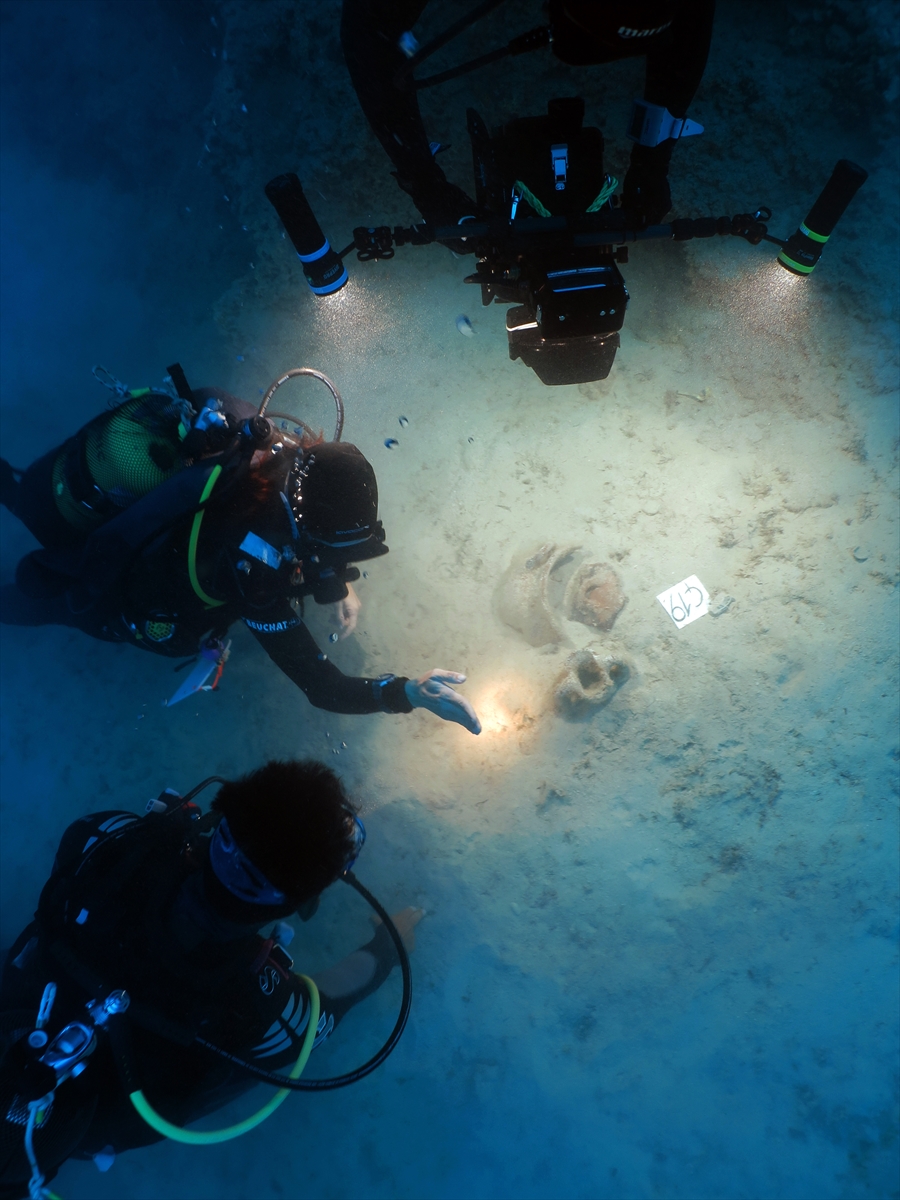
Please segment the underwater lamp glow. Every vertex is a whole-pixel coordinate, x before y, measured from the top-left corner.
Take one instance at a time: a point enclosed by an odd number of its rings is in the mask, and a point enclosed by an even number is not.
[[[348,281],[348,275],[341,259],[330,246],[305,196],[298,176],[291,171],[273,179],[265,186],[265,194],[275,209],[303,265],[303,273],[312,292],[319,296],[330,295],[340,290]]]
[[[835,226],[856,193],[868,177],[868,173],[861,167],[847,159],[842,159],[836,165],[830,178],[810,210],[805,220],[786,242],[778,256],[778,262],[787,270],[797,275],[808,276],[814,269]]]

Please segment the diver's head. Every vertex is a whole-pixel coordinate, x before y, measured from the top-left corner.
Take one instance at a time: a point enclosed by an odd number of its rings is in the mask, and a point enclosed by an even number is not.
[[[366,835],[339,778],[324,764],[314,761],[271,761],[261,768],[221,787],[211,806],[222,818],[211,840],[204,883],[209,900],[222,916],[237,922],[262,924],[300,909],[304,917],[312,915],[317,897],[354,863]]]
[[[289,572],[291,589],[300,584],[322,604],[343,599],[347,594],[346,584],[359,576],[349,565],[388,554],[383,526],[377,515],[377,484],[371,464],[354,445],[316,440],[315,435],[298,440],[270,431],[264,444],[251,447],[233,486],[222,494],[220,511],[238,538],[232,547],[234,576],[243,595],[252,603],[262,603],[271,590],[271,580],[253,571],[246,554],[272,568]],[[263,556],[245,543],[249,534],[257,549],[261,540],[267,551]],[[293,574],[302,563],[302,581]]]
[[[299,536],[309,549],[303,560],[316,556],[324,562],[357,562],[387,553],[382,523],[377,519],[378,492],[375,474],[370,463],[355,445],[338,442],[322,442],[301,450],[295,456],[288,477],[287,496]]]
[[[299,444],[280,439],[254,450],[243,486],[230,500],[232,515],[242,521],[251,520],[253,530],[274,544],[292,543],[296,556],[304,562],[304,577],[313,582],[334,573],[333,568],[387,554],[384,529],[377,516],[378,500],[377,482],[372,466],[357,447],[347,443],[304,440]]]

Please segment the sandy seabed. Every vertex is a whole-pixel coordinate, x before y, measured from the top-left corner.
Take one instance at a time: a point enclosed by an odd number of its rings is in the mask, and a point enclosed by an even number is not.
[[[390,263],[350,264],[351,284],[326,303],[310,296],[259,187],[278,170],[297,169],[335,244],[357,223],[413,219],[357,109],[335,50],[336,5],[214,5],[211,98],[185,143],[213,182],[195,203],[161,209],[134,251],[148,265],[194,236],[182,208],[214,227],[221,187],[236,212],[222,223],[232,270],[187,320],[148,312],[171,289],[173,314],[191,276],[107,271],[111,184],[59,177],[34,151],[8,151],[6,240],[18,253],[5,287],[20,298],[4,340],[4,454],[23,460],[59,441],[103,404],[89,379],[66,385],[67,371],[101,360],[133,385],[153,381],[178,357],[195,383],[217,383],[251,400],[287,366],[314,365],[334,378],[348,406],[345,433],[375,464],[391,555],[367,566],[357,637],[327,649],[347,674],[460,669],[485,730],[477,739],[428,715],[348,717],[314,711],[241,629],[219,693],[166,711],[172,664],[62,630],[5,631],[3,663],[3,945],[27,921],[65,823],[97,807],[141,807],[151,794],[286,755],[319,755],[341,771],[361,805],[370,839],[357,873],[389,907],[421,903],[411,1024],[392,1059],[349,1092],[291,1098],[261,1130],[227,1146],[198,1150],[167,1144],[122,1156],[108,1174],[70,1162],[54,1185],[65,1198],[440,1197],[885,1197],[897,1195],[897,519],[896,144],[869,120],[841,126],[827,103],[837,54],[824,34],[796,67],[769,6],[722,6],[710,66],[694,108],[709,132],[677,152],[672,179],[679,216],[772,205],[774,232],[789,233],[842,155],[871,170],[812,280],[789,277],[767,251],[736,240],[637,247],[625,272],[632,298],[617,361],[606,382],[550,389],[507,356],[502,307],[482,309],[463,262],[438,247],[400,250]],[[641,73],[636,63],[583,72],[535,64],[510,71],[502,103],[482,78],[422,103],[431,136],[455,142],[447,173],[466,183],[463,111],[472,98],[496,122],[580,89],[608,135],[611,169],[623,172],[625,142],[616,136]],[[532,648],[496,614],[496,587],[508,565],[550,541],[581,548],[550,579],[554,604],[578,560],[613,563],[628,600],[608,633],[562,618],[560,644]],[[558,716],[551,696],[566,657],[583,646],[627,664],[630,676],[606,707],[575,721]],[[311,972],[356,945],[367,925],[357,899],[338,887],[294,943],[298,965]],[[400,990],[395,978],[316,1056],[315,1073],[338,1071],[371,1054],[390,1027]],[[722,611],[678,630],[655,596],[696,573]],[[310,423],[328,427],[327,396],[305,381],[287,398]],[[786,162],[774,149],[790,127],[815,120],[820,133]],[[4,576],[31,543],[4,513]],[[28,231],[37,213],[62,223],[47,245]],[[53,249],[77,240],[63,277]],[[70,299],[77,287],[99,296],[88,311]],[[310,627],[327,639],[324,613],[309,611]],[[475,336],[456,331],[464,312]]]

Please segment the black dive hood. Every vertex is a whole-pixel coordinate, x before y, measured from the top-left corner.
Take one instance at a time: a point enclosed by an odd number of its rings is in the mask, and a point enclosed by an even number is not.
[[[268,388],[255,415],[246,420],[239,431],[245,464],[250,462],[246,452],[277,455],[283,462],[278,494],[261,526],[247,533],[239,549],[274,570],[302,565],[303,583],[320,603],[331,603],[347,596],[346,584],[359,578],[359,571],[348,565],[388,554],[383,526],[377,517],[378,493],[374,470],[357,446],[340,442],[344,417],[343,402],[334,384],[320,371],[304,367],[287,371]],[[292,378],[310,376],[324,383],[334,398],[337,418],[333,440],[327,442],[296,415],[272,411],[268,405],[276,390]],[[251,566],[245,559],[235,564],[237,570],[250,574]],[[238,577],[239,589],[247,596],[247,582]]]
[[[388,552],[383,525],[377,516],[378,496],[376,477],[372,466],[358,448],[351,444],[333,442],[319,444],[297,453],[289,474],[287,495],[301,544],[303,561],[332,565],[336,562],[356,562],[378,557]]]

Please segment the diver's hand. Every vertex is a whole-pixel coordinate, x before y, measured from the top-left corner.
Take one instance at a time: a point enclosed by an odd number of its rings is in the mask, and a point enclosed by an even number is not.
[[[342,600],[336,602],[332,607],[331,624],[339,629],[339,639],[342,640],[351,635],[356,629],[359,612],[361,611],[361,601],[350,583],[346,584],[348,595]]]
[[[425,909],[410,906],[399,912],[391,915],[391,919],[400,936],[403,943],[409,954],[415,949],[415,927],[425,915]],[[370,918],[376,930],[382,923],[380,917],[374,916]]]
[[[419,680],[408,680],[405,685],[405,694],[414,708],[425,708],[444,720],[453,721],[462,725],[473,734],[480,734],[482,727],[477,715],[469,702],[449,685],[465,683],[466,675],[435,668],[426,673]]]

